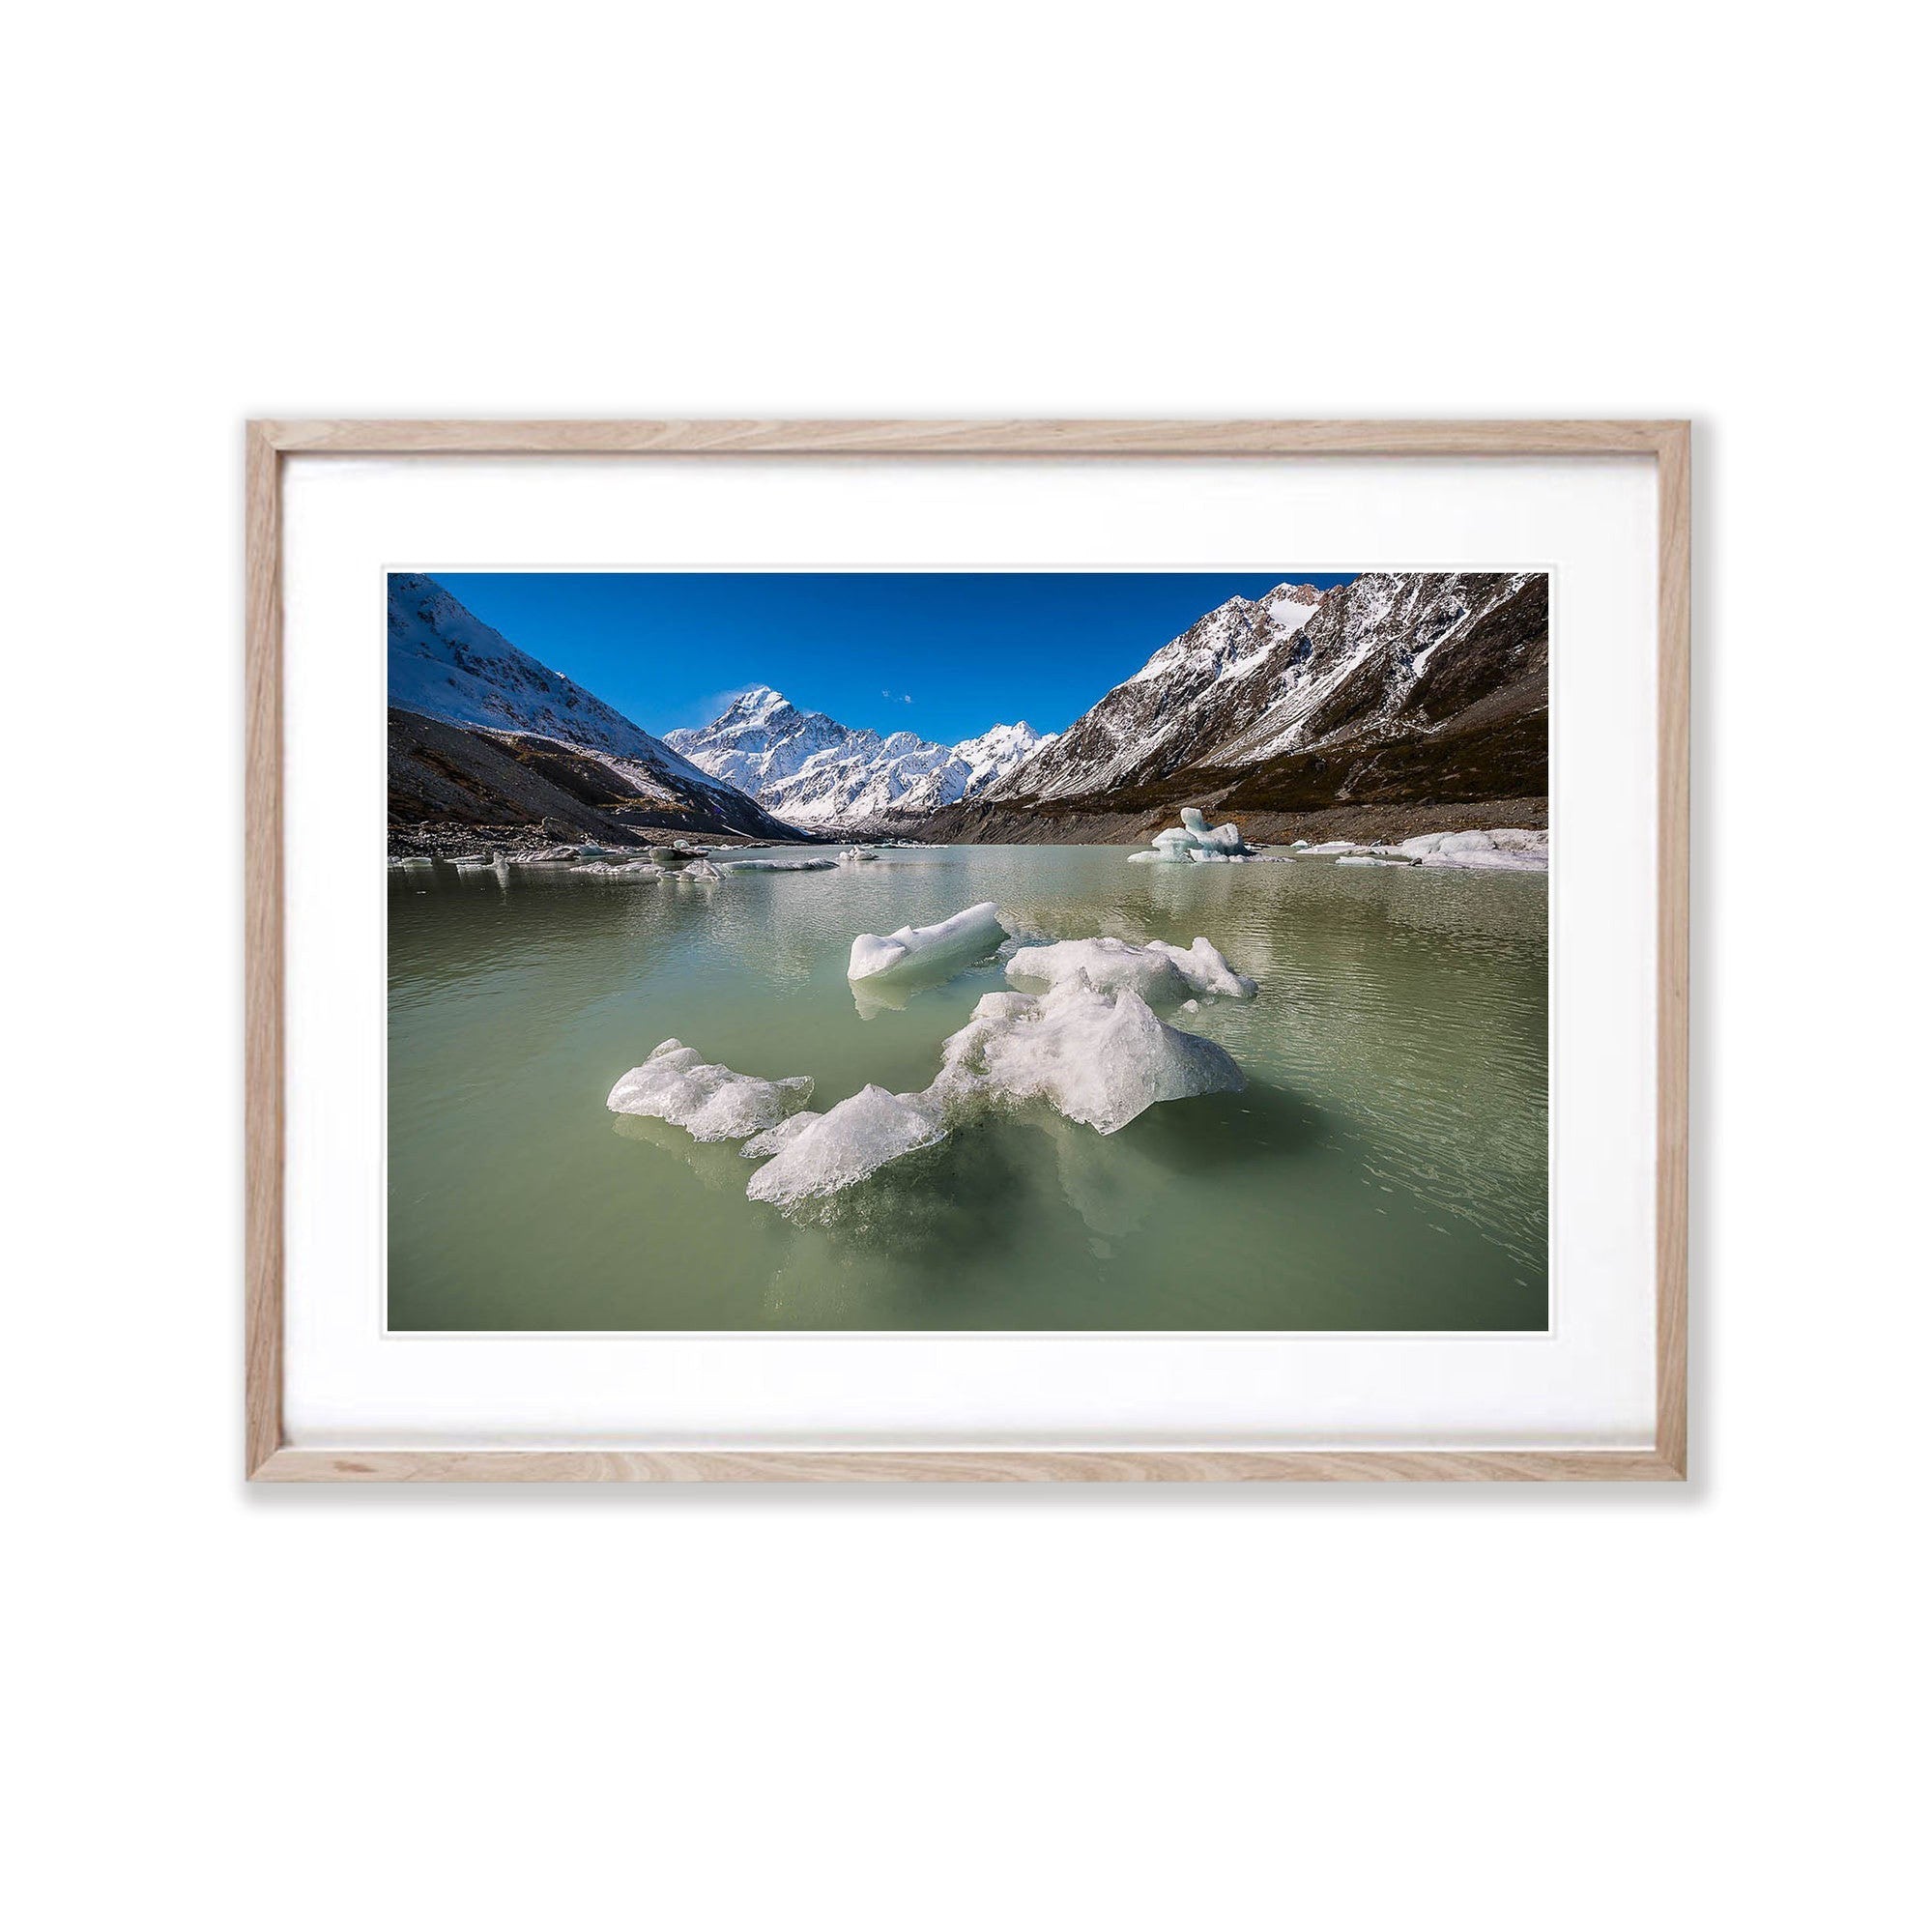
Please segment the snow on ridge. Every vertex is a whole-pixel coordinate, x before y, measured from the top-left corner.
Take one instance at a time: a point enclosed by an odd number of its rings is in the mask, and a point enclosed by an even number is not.
[[[999,725],[956,746],[939,745],[905,729],[885,735],[868,728],[851,729],[822,713],[800,710],[766,685],[743,693],[710,726],[670,734],[670,742],[701,767],[749,793],[778,817],[804,828],[832,828],[925,815],[981,792],[1051,740],[1024,724]]]
[[[392,573],[388,580],[388,702],[392,706],[465,727],[555,739],[610,761],[634,761],[659,782],[669,776],[715,793],[718,782],[591,693],[522,650],[476,616],[434,578],[420,573]]]
[[[1241,765],[1327,742],[1331,735],[1392,729],[1426,669],[1436,675],[1437,652],[1454,652],[1485,631],[1485,620],[1532,582],[1537,573],[1368,572],[1331,592],[1285,583],[1257,600],[1227,599],[1168,644],[1071,725],[1052,751],[991,791],[995,798],[1046,800],[1088,795],[1187,767]]]

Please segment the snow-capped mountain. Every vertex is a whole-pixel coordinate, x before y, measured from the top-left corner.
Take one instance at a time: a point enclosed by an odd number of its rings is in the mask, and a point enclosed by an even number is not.
[[[389,703],[391,710],[522,742],[519,764],[548,785],[563,779],[569,794],[604,813],[654,816],[654,822],[742,831],[761,838],[784,831],[732,784],[695,765],[591,693],[509,643],[428,575],[394,572],[388,581]],[[392,757],[391,787],[410,800],[440,802],[443,791],[431,772],[395,770]],[[512,811],[502,781],[481,775],[501,770],[501,757],[479,753],[467,789],[490,793],[491,807]],[[413,729],[403,733],[409,758],[421,764]],[[439,740],[438,759],[451,758],[453,741]],[[564,760],[542,749],[545,744],[569,753]]]
[[[664,755],[660,742],[598,699],[515,647],[474,615],[430,576],[398,572],[388,579],[389,705],[455,723],[503,732],[532,734],[626,757],[648,759]]]
[[[905,822],[979,794],[1053,740],[1024,723],[996,726],[978,737],[948,747],[905,732],[882,735],[871,729],[851,729],[821,713],[800,710],[775,690],[760,685],[738,696],[719,718],[702,729],[672,731],[666,742],[699,767],[749,793],[784,822],[809,829],[852,829]]]
[[[1066,731],[1053,747],[990,790],[997,796],[1066,797],[1116,789],[1154,764],[1164,770],[1189,761],[1202,740],[1204,720],[1229,703],[1253,702],[1269,679],[1270,667],[1285,658],[1291,642],[1321,607],[1324,593],[1311,586],[1283,584],[1258,600],[1232,596],[1160,649],[1132,677],[1109,692]]]
[[[1096,801],[1194,773],[1214,772],[1224,784],[1245,768],[1346,744],[1365,746],[1427,737],[1454,719],[1472,725],[1485,706],[1493,718],[1541,709],[1546,703],[1547,579],[1540,574],[1367,574],[1328,592],[1285,583],[1257,600],[1231,598],[1162,649],[1068,729],[1055,744],[986,791],[987,801]],[[1347,765],[1328,781],[1345,794]]]

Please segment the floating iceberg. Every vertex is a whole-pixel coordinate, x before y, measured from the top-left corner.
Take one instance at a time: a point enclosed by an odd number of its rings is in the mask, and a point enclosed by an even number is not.
[[[613,1110],[684,1126],[696,1140],[743,1139],[742,1156],[766,1163],[747,1181],[747,1196],[791,1211],[809,1199],[836,1195],[894,1161],[944,1139],[955,1127],[983,1113],[1043,1102],[1068,1120],[1111,1136],[1158,1102],[1244,1088],[1246,1080],[1234,1059],[1219,1045],[1163,1023],[1147,995],[1197,1012],[1201,996],[1254,997],[1257,988],[1202,937],[1187,949],[1159,940],[1140,947],[1110,937],[1021,948],[1008,963],[1009,978],[1044,990],[989,993],[979,999],[967,1024],[942,1043],[940,1070],[927,1089],[894,1094],[873,1083],[822,1113],[802,1110],[813,1087],[809,1078],[766,1081],[704,1062],[696,1051],[669,1039],[617,1083],[607,1102]],[[990,901],[931,927],[860,937],[851,949],[854,995],[870,981],[886,981],[883,993],[939,969],[947,974],[999,947],[1008,937]]]
[[[1042,996],[1016,992],[985,995],[967,1025],[945,1041],[943,1071],[926,1094],[950,1110],[982,1102],[1045,1101],[1069,1118],[1111,1135],[1157,1102],[1244,1088],[1245,1080],[1235,1060],[1217,1044],[1168,1025],[1131,989],[1110,994],[1072,985]]]
[[[766,1165],[749,1179],[747,1197],[786,1206],[813,1197],[832,1195],[863,1179],[889,1162],[945,1139],[947,1129],[923,1095],[893,1095],[878,1085],[868,1085],[822,1115],[810,1115],[806,1126],[787,1133]]]
[[[690,880],[708,883],[720,880],[724,876],[716,865],[702,857],[669,876],[681,880]]]
[[[813,857],[800,859],[747,858],[721,862],[717,869],[726,874],[748,872],[780,873],[804,872],[836,869],[839,861],[832,857]]]
[[[1235,971],[1227,960],[1203,937],[1186,950],[1159,940],[1139,947],[1114,937],[1096,937],[1021,949],[1007,964],[1006,978],[1017,988],[1050,991],[1076,984],[1104,994],[1130,990],[1151,1004],[1178,1004],[1192,994],[1251,998],[1257,993],[1255,983]]]
[[[1182,809],[1182,826],[1167,828],[1155,836],[1150,850],[1132,854],[1129,862],[1149,863],[1242,857],[1250,855],[1253,850],[1243,840],[1237,827],[1232,822],[1211,828],[1197,807],[1187,807]]]
[[[837,855],[837,863],[850,865],[876,860],[878,855],[877,851],[869,848],[852,847],[841,850]]]
[[[1231,855],[1247,853],[1250,849],[1242,839],[1237,826],[1231,822],[1217,827],[1209,827],[1202,813],[1197,808],[1189,807],[1182,810],[1182,825],[1200,849]]]
[[[1197,937],[1187,951],[1161,940],[1149,941],[1149,950],[1169,958],[1195,994],[1242,999],[1254,999],[1259,991],[1255,981],[1236,970],[1228,960],[1205,937]]]
[[[996,950],[1009,936],[997,917],[997,906],[984,901],[934,925],[920,928],[903,927],[886,937],[861,933],[851,943],[848,979],[856,982],[886,978],[924,978],[949,966],[954,971]]]
[[[1005,970],[1008,981],[1017,989],[1052,992],[1063,987],[1081,987],[1102,993],[1131,991],[1151,1003],[1174,1005],[1188,997],[1189,986],[1172,960],[1162,952],[1104,937],[1023,948],[1008,961]]]
[[[1421,865],[1433,868],[1520,870],[1545,870],[1550,862],[1547,831],[1501,827],[1497,829],[1426,834],[1402,842],[1397,850]]]
[[[613,1087],[606,1101],[611,1112],[650,1116],[686,1129],[695,1139],[706,1141],[747,1138],[773,1127],[809,1101],[814,1082],[808,1076],[771,1081],[736,1073],[721,1065],[706,1063],[699,1053],[674,1038],[660,1043],[643,1064],[624,1074]]]

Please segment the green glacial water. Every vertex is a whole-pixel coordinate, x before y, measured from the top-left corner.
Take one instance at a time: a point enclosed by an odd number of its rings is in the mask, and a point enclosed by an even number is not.
[[[711,886],[580,875],[550,868],[389,875],[389,1316],[391,1329],[1542,1329],[1547,1316],[1547,886],[1542,875],[1279,865],[1139,866],[1120,848],[973,847],[891,851],[873,864],[812,874],[735,874]],[[1004,977],[989,963],[894,1007],[858,1003],[844,975],[852,936],[930,923],[990,898],[1011,930],[1047,938],[1210,939],[1261,985],[1260,998],[1170,1017],[1225,1045],[1249,1076],[1247,1091],[1163,1103],[1110,1138],[1047,1111],[972,1125],[848,1191],[824,1223],[796,1223],[743,1193],[756,1163],[658,1121],[607,1112],[611,1084],[668,1035],[744,1074],[814,1077],[820,1111],[871,1081],[895,1091],[925,1087],[938,1068],[938,1045]]]

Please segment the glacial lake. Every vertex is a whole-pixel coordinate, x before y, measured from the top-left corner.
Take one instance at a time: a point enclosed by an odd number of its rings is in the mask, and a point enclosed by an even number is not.
[[[872,864],[798,874],[735,873],[712,886],[527,867],[460,873],[445,864],[389,873],[388,1321],[393,1330],[877,1329],[1541,1330],[1547,1320],[1547,882],[1543,875],[1287,864],[1134,866],[1121,847],[891,850]],[[979,995],[1007,983],[992,962],[893,1006],[857,1000],[844,974],[853,936],[931,923],[990,898],[1011,931],[1044,938],[1209,939],[1261,985],[1260,997],[1168,1017],[1225,1045],[1248,1075],[1248,1090],[1159,1104],[1109,1138],[1045,1111],[967,1127],[840,1196],[828,1220],[796,1222],[743,1192],[757,1163],[659,1121],[608,1112],[612,1082],[670,1035],[744,1074],[814,1077],[820,1111],[870,1082],[897,1091],[925,1087]]]

